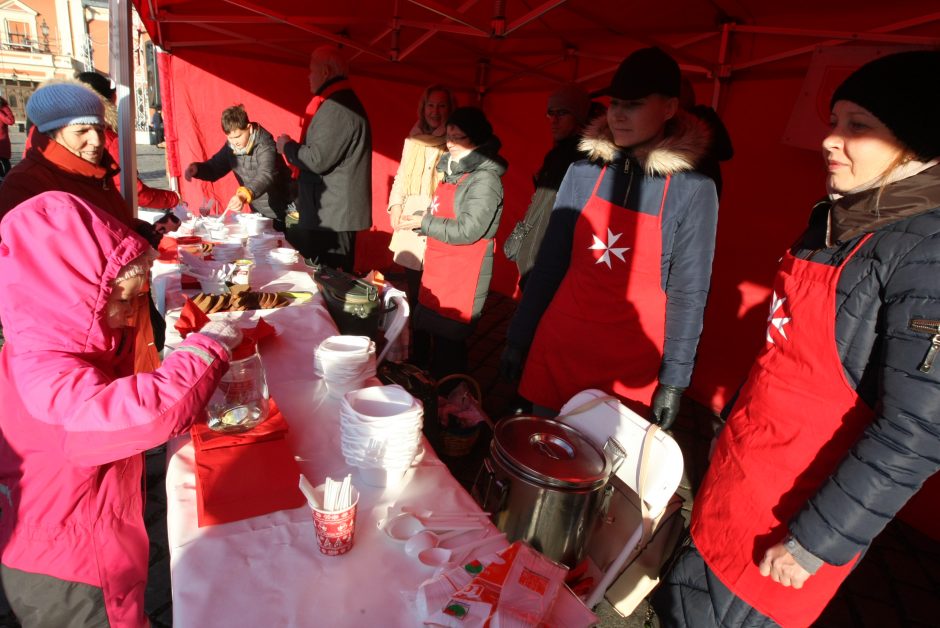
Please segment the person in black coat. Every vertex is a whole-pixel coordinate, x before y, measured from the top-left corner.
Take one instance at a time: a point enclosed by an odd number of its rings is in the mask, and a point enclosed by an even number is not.
[[[576,161],[586,158],[586,154],[579,149],[580,134],[588,118],[591,103],[589,95],[577,84],[567,84],[556,90],[548,97],[546,113],[549,119],[553,145],[544,157],[542,165],[534,177],[535,191],[525,215],[516,226],[504,245],[503,251],[509,259],[516,262],[520,274],[519,285],[523,291],[529,273],[535,265],[535,260],[546,231],[559,187],[570,165]]]
[[[915,51],[886,56],[864,65],[839,86],[831,101],[831,130],[822,145],[828,171],[828,196],[814,207],[808,228],[784,256],[774,286],[765,344],[721,434],[692,511],[691,546],[680,555],[652,600],[663,626],[804,626],[814,622],[880,531],[940,467],[940,366],[936,363],[940,330],[940,242],[940,123],[935,108],[940,99],[940,51]]]
[[[239,212],[247,205],[256,212],[273,219],[278,230],[285,230],[284,219],[290,199],[290,173],[282,157],[277,154],[273,136],[259,124],[251,122],[243,105],[235,105],[224,110],[221,117],[221,126],[228,139],[217,153],[207,161],[190,163],[184,173],[186,180],[196,179],[210,181],[215,181],[232,171],[239,185],[228,202],[227,208],[228,212]]]
[[[293,141],[286,133],[277,138],[277,147],[297,173],[299,223],[288,232],[288,237],[305,258],[353,272],[355,257],[356,233],[372,226],[371,160],[372,154],[371,130],[365,110],[348,81],[348,63],[338,48],[327,45],[313,50],[310,63],[310,89],[314,95],[306,109],[301,130],[301,142]]]

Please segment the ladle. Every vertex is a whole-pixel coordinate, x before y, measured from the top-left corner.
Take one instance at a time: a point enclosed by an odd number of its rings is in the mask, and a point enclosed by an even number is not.
[[[404,548],[406,554],[415,558],[417,558],[421,551],[439,546],[441,542],[467,533],[473,530],[455,530],[440,534],[427,530],[419,532],[406,541]],[[477,528],[477,530],[483,530],[483,528]]]
[[[468,556],[470,552],[491,542],[505,538],[505,532],[494,536],[485,537],[463,545],[453,548],[432,547],[421,551],[418,555],[419,561],[423,564],[434,567],[441,567],[464,560]]]
[[[478,521],[456,522],[439,522],[428,520],[425,524],[412,514],[402,513],[387,520],[383,527],[387,535],[394,539],[401,541],[406,541],[420,532],[427,530],[438,532],[445,532],[457,530],[468,531],[480,528]]]

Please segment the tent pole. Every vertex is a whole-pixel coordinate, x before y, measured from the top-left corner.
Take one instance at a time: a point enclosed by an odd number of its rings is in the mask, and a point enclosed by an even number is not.
[[[727,59],[730,35],[731,30],[729,22],[722,24],[717,70],[713,75],[713,91],[711,108],[717,112],[719,108],[721,96],[721,80],[724,78],[730,78],[731,74],[730,68],[727,64]]]
[[[117,100],[120,166],[120,179],[121,191],[135,218],[138,210],[136,176],[137,171],[136,156],[136,136],[134,120],[136,109],[134,85],[133,54],[131,38],[132,22],[132,0],[109,0],[109,44],[111,77],[117,88]]]

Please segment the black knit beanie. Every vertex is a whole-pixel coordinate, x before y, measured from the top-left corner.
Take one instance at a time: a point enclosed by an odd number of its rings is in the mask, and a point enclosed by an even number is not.
[[[864,107],[890,129],[897,139],[916,154],[919,160],[926,161],[940,155],[940,51],[921,50],[894,54],[878,58],[864,65],[849,76],[836,90],[830,102],[830,109],[838,100],[847,100]]]
[[[455,108],[448,118],[446,124],[455,126],[459,128],[463,131],[474,146],[480,146],[493,137],[493,129],[482,110],[476,107],[468,107]]]

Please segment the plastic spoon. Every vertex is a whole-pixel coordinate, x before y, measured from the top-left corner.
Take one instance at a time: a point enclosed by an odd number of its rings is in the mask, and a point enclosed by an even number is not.
[[[505,532],[500,534],[483,538],[454,548],[450,548],[434,547],[423,550],[418,555],[419,561],[423,564],[434,567],[440,567],[463,560],[472,551],[488,544],[493,541],[499,540],[505,538]]]
[[[420,509],[408,506],[403,506],[401,512],[411,514],[420,519],[436,518],[441,519],[488,518],[491,513],[483,512],[477,513],[453,511],[449,512],[441,511],[434,511],[426,509]]]
[[[471,532],[471,530],[456,530],[440,534],[427,530],[423,530],[412,537],[405,543],[404,550],[407,555],[417,558],[422,550],[438,547],[442,541]],[[480,531],[484,528],[476,528]]]
[[[466,522],[466,524],[449,524],[433,522],[423,523],[413,515],[406,513],[402,513],[388,520],[383,527],[387,535],[394,539],[401,541],[406,541],[420,532],[427,530],[438,532],[446,532],[456,530],[468,531],[480,528],[477,522]]]

